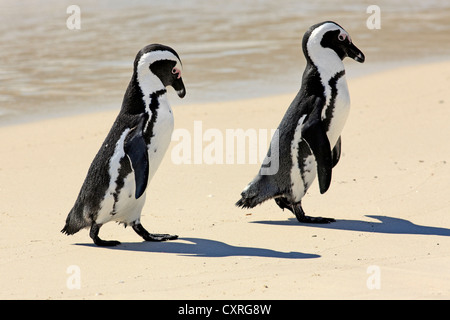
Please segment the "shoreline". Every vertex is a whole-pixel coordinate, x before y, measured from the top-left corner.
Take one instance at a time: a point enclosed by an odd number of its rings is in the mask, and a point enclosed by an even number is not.
[[[0,128],[19,125],[36,122],[48,119],[54,119],[86,114],[94,114],[100,112],[119,112],[122,101],[122,96],[117,101],[98,106],[91,110],[87,106],[79,107],[85,103],[83,102],[74,105],[72,110],[65,109],[63,110],[46,110],[28,115],[13,115],[7,114],[0,117]],[[428,64],[442,63],[450,60],[448,56],[434,56],[430,57],[423,57],[419,59],[411,59],[399,61],[387,61],[371,63],[365,63],[361,65],[347,58],[344,62],[346,66],[346,71],[347,81],[371,75],[378,73],[401,68],[418,66]],[[233,98],[218,100],[213,99],[205,101],[199,100],[189,101],[188,94],[184,100],[180,100],[170,87],[168,93],[173,108],[186,107],[193,105],[210,105],[223,102],[227,102],[256,99],[280,95],[292,94],[294,98],[296,92],[300,89],[301,81],[301,77],[304,65],[303,64],[298,76],[298,83],[294,83],[290,89],[278,87],[273,92],[260,95],[253,93],[243,93]]]
[[[340,161],[334,169],[330,189],[321,196],[316,180],[303,200],[303,206],[308,215],[332,217],[337,221],[326,225],[299,224],[290,212],[280,210],[272,200],[248,211],[234,207],[242,190],[258,171],[259,164],[209,165],[176,165],[170,155],[177,142],[173,140],[150,186],[141,221],[150,232],[177,234],[180,239],[161,243],[145,242],[132,230],[113,223],[102,226],[101,238],[121,240],[121,245],[112,249],[94,247],[86,229],[68,237],[60,233],[67,215],[76,198],[89,166],[115,119],[118,109],[0,127],[0,134],[4,137],[0,151],[0,189],[5,200],[0,203],[0,264],[2,299],[307,299],[450,299],[450,275],[450,221],[449,208],[450,146],[446,141],[450,133],[448,122],[450,99],[450,61],[392,69],[347,80],[352,103],[349,117],[342,133],[342,153]],[[276,128],[293,98],[291,94],[174,107],[175,128],[193,129],[194,121],[202,120],[203,130],[214,128],[221,132],[231,128]],[[79,287],[72,287],[73,276],[78,276]]]

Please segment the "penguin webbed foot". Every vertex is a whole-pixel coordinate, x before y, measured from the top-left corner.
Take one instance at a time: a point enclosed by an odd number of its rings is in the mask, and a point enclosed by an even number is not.
[[[118,241],[114,240],[104,240],[100,239],[98,235],[101,225],[94,222],[91,227],[90,232],[90,236],[93,240],[95,245],[105,247],[112,246],[116,246],[120,244],[122,244]]]
[[[108,247],[116,246],[121,244],[121,242],[116,240],[104,240],[100,239],[98,236],[94,239],[94,242],[97,246]]]
[[[301,203],[299,203],[295,205],[292,205],[292,211],[300,223],[304,223],[325,224],[337,221],[333,218],[316,217],[306,216],[306,215],[301,206]]]
[[[139,235],[146,241],[155,241],[157,242],[170,240],[174,240],[178,238],[178,235],[162,234],[154,234],[150,233],[139,223],[132,225],[133,230]]]
[[[324,224],[331,223],[337,221],[333,218],[316,217],[306,216],[305,214],[305,216],[298,218],[300,217],[296,216],[297,220],[302,223],[307,223]]]
[[[178,239],[178,235],[162,234],[154,234],[150,233],[145,237],[143,237],[145,241],[154,241],[158,242],[170,240],[174,240]]]

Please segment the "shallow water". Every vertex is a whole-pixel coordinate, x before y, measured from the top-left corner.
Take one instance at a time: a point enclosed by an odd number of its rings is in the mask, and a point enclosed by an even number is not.
[[[188,95],[181,101],[172,93],[170,99],[174,105],[245,98],[297,91],[305,61],[301,49],[301,39],[306,29],[311,25],[324,20],[334,20],[343,26],[351,35],[354,42],[366,55],[366,63],[362,65],[348,60],[349,77],[376,69],[388,62],[392,65],[426,59],[450,57],[450,1],[377,1],[380,11],[381,29],[368,29],[366,22],[370,15],[365,11],[372,1],[345,0],[340,2],[320,1],[261,0],[257,1],[174,0],[130,1],[76,1],[81,13],[80,30],[69,30],[65,21],[71,16],[65,11],[72,1],[0,1],[0,124],[36,117],[110,109],[119,109],[125,89],[131,76],[133,60],[138,50],[147,44],[158,42],[172,46],[179,54],[184,65],[183,76]]]

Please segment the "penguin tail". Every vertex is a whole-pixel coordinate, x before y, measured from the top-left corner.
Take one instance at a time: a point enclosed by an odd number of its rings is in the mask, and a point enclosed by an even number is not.
[[[63,234],[70,235],[74,234],[80,230],[89,226],[89,222],[88,224],[85,219],[84,219],[80,216],[76,214],[75,213],[73,208],[69,213],[67,217],[65,225],[61,231]]]
[[[75,228],[73,228],[70,224],[66,223],[64,227],[61,231],[61,233],[68,235],[71,235],[79,231]]]
[[[270,192],[270,188],[267,187],[260,179],[256,179],[249,184],[244,190],[241,194],[241,199],[236,202],[235,205],[242,208],[247,209],[253,208],[258,205],[267,200],[274,197],[274,193]]]
[[[235,203],[236,206],[245,209],[247,209],[255,207],[256,205],[251,199],[242,197],[242,198]]]

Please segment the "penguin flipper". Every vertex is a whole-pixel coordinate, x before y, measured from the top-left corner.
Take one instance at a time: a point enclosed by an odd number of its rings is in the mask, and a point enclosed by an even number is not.
[[[149,173],[149,161],[148,156],[147,145],[144,139],[143,134],[143,128],[145,120],[145,117],[141,117],[138,125],[132,129],[128,135],[124,146],[124,150],[130,161],[134,172],[136,188],[135,193],[135,197],[136,199],[140,198],[145,191],[147,186],[148,179]]]
[[[337,141],[335,146],[332,151],[332,167],[334,168],[339,161],[341,154],[341,138],[340,135]]]
[[[321,111],[323,104],[323,99],[317,98],[315,102],[314,108],[302,129],[302,137],[308,144],[316,159],[317,165],[317,169],[320,192],[322,194],[326,192],[330,186],[332,173],[333,161],[330,144],[321,120]]]

